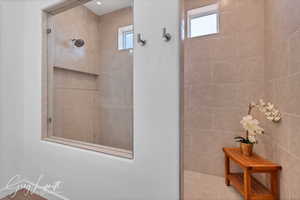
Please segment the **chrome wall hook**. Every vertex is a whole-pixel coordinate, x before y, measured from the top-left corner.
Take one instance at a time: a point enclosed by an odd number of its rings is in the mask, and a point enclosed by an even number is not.
[[[167,29],[165,28],[163,28],[163,33],[162,37],[164,41],[169,42],[170,41],[172,37],[170,33],[167,33]]]
[[[142,39],[140,32],[138,35],[137,33],[137,43],[141,46],[145,46],[146,44],[146,40]]]

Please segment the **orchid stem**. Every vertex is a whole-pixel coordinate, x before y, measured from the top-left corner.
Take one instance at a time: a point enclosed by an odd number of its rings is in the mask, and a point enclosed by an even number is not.
[[[248,109],[248,115],[250,115],[253,107],[251,103],[250,102]],[[249,133],[250,132],[246,131],[246,139],[249,140]]]

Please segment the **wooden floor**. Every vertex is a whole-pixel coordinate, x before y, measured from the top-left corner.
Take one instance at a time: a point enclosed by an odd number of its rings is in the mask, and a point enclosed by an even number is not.
[[[48,200],[44,198],[34,194],[29,194],[31,193],[26,190],[21,190],[19,191],[18,191],[16,195],[12,196],[13,195],[10,195],[6,197],[1,199],[2,200]]]

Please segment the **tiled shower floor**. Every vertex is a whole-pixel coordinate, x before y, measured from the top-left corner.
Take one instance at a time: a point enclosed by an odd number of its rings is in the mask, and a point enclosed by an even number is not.
[[[185,171],[184,174],[184,200],[240,200],[244,199],[231,187],[228,187],[225,185],[224,178],[216,176],[199,173],[190,171]]]

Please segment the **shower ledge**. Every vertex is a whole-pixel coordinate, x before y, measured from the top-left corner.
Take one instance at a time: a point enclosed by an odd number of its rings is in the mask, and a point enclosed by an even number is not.
[[[59,69],[68,71],[80,73],[93,76],[99,76],[99,73],[86,70],[80,70],[75,68],[69,67],[54,66],[54,69]]]

